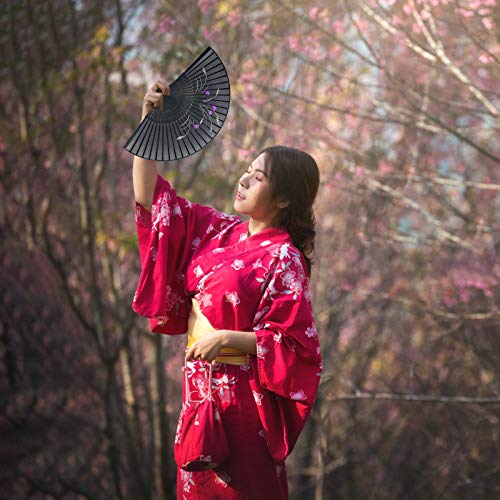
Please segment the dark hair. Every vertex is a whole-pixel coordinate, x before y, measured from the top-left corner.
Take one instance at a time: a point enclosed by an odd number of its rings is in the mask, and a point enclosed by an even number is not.
[[[279,200],[284,199],[290,203],[280,213],[277,225],[286,229],[290,235],[295,246],[300,250],[304,257],[309,276],[311,272],[311,256],[314,252],[315,230],[315,219],[312,207],[319,188],[319,169],[314,159],[308,154],[298,149],[281,145],[275,145],[262,149],[259,154],[265,153],[265,160],[266,172],[269,177],[270,185],[270,195],[273,200]]]

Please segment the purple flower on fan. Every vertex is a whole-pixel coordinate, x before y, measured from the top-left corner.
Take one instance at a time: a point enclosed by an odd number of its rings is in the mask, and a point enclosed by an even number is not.
[[[217,106],[216,105],[212,105],[212,110],[214,110],[214,112],[217,108]]]
[[[199,124],[197,123],[195,123],[194,126],[195,129],[198,129],[199,128]]]
[[[205,93],[205,95],[208,95],[206,96],[210,95],[210,91],[208,90],[206,90]]]
[[[213,111],[209,110],[208,113],[210,115],[214,114],[213,113]]]

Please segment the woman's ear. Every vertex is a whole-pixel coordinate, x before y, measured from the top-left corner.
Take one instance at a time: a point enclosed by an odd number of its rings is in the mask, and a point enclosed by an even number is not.
[[[291,203],[287,200],[283,198],[280,198],[276,203],[277,207],[281,209],[288,207],[290,204]]]

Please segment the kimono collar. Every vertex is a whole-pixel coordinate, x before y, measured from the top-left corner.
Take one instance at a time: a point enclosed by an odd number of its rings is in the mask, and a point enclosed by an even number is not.
[[[246,241],[250,246],[258,245],[267,240],[275,241],[292,242],[291,238],[289,234],[284,228],[280,227],[269,227],[255,234],[248,236],[248,231],[249,221],[247,220],[241,224],[241,229],[240,242]]]

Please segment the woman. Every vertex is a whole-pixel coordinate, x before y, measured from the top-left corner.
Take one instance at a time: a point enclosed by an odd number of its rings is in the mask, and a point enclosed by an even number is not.
[[[152,331],[171,335],[189,332],[184,371],[183,402],[179,423],[186,408],[186,391],[192,400],[199,400],[211,392],[215,395],[230,448],[230,457],[216,469],[191,472],[178,467],[177,480],[178,498],[229,499],[288,499],[285,458],[290,454],[307,419],[316,396],[323,365],[309,294],[310,254],[314,245],[314,222],[312,207],[319,185],[319,172],[315,162],[307,153],[284,146],[273,146],[262,151],[239,179],[233,209],[250,218],[246,221],[191,202],[178,196],[167,181],[157,174],[155,163],[134,156],[133,176],[137,225],[142,269],[132,308],[139,314],[150,319]],[[168,87],[158,80],[144,96],[143,118],[153,106],[161,105],[162,96],[154,90],[160,87],[165,95],[169,93]],[[184,438],[180,424],[176,434],[176,444]],[[208,388],[210,362],[212,366],[212,386]]]

